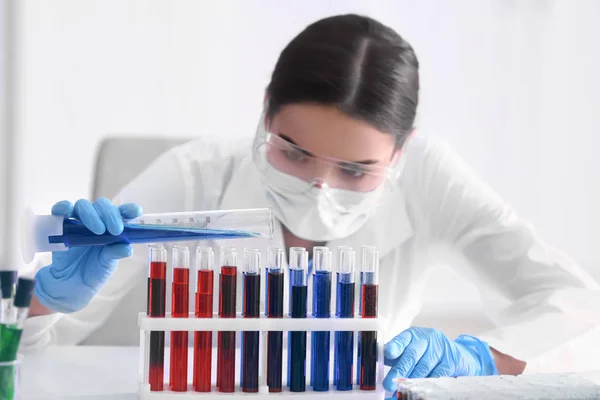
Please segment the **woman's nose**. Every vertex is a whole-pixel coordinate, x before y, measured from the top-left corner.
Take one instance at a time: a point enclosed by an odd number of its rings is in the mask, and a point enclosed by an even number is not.
[[[316,185],[319,184],[323,185],[323,184],[331,186],[331,182],[330,181],[333,177],[334,171],[334,167],[330,165],[321,162],[317,162],[314,168],[313,185],[320,188],[321,187]]]
[[[322,179],[316,178],[311,183],[311,184],[313,188],[321,189],[328,188],[328,184],[324,181]]]

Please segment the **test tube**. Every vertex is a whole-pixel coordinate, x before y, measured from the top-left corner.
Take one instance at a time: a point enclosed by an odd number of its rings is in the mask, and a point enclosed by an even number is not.
[[[361,266],[359,269],[359,285],[358,298],[358,315],[362,317],[362,307],[363,303],[362,286],[364,282],[364,273]],[[374,246],[364,245],[361,248],[361,265],[366,265],[369,261],[371,252],[376,248],[372,247]],[[357,379],[360,379],[361,371],[361,337],[360,333],[357,337]]]
[[[172,250],[172,262],[173,270],[172,293],[171,318],[188,318],[189,314],[189,274],[190,254],[187,246],[179,246],[175,245]],[[187,391],[188,349],[188,331],[172,331],[170,345],[170,391],[181,392]]]
[[[10,320],[5,320],[0,327],[0,363],[9,363],[17,360],[20,342],[24,326],[27,319],[35,284],[34,279],[19,277],[10,314]],[[3,398],[12,399],[17,392],[13,386],[9,384],[5,386],[1,386],[0,393]],[[12,384],[13,372],[9,375],[8,372],[0,379],[5,379],[9,376]],[[14,399],[21,398],[18,395]],[[9,382],[3,381],[4,385]]]
[[[336,318],[354,318],[355,286],[355,251],[350,247],[341,246],[338,250],[338,260],[336,278],[337,282],[336,305]],[[334,382],[336,390],[343,391],[352,390],[353,384],[353,363],[354,331],[338,331],[335,333],[334,356]]]
[[[0,324],[8,324],[11,318],[13,298],[15,293],[18,271],[0,271],[0,289],[1,293],[0,308]]]
[[[49,252],[64,251],[72,247],[103,246],[116,243],[137,244],[141,243],[174,242],[247,238],[272,238],[274,230],[273,217],[270,208],[256,209],[226,210],[146,214],[131,220],[123,221],[124,229],[120,235],[113,235],[108,232],[101,235],[94,234],[75,218],[67,218],[63,216],[27,214],[23,222],[21,246],[23,258],[27,263],[31,262],[36,252]]]
[[[378,293],[378,284],[379,252],[374,246],[362,246],[363,255],[361,269],[361,303],[362,318],[377,318]],[[377,331],[359,331],[360,361],[359,360],[360,371],[360,390],[375,390],[376,386],[377,354]]]
[[[245,249],[245,258],[243,274],[243,318],[260,318],[260,269],[261,255],[258,249]],[[243,331],[242,337],[241,350],[242,348],[241,367],[240,371],[241,375],[240,380],[243,392],[253,393],[258,392],[259,368],[259,335],[261,334],[257,331]]]
[[[283,318],[284,282],[284,272],[283,267],[285,260],[285,254],[283,249],[279,248],[267,248],[267,293],[266,310],[268,318]],[[269,388],[269,392],[282,392],[282,368],[283,346],[283,331],[269,331],[267,338],[267,384]]]
[[[155,244],[149,246],[149,271],[148,286],[147,309],[147,315],[152,318],[164,318],[166,311],[166,280],[167,252],[163,245]],[[149,382],[151,391],[162,391],[164,387],[164,361],[165,331],[150,331],[149,366]]]
[[[317,246],[313,248],[313,262],[314,266],[313,277],[313,318],[331,318],[331,252],[327,247]],[[314,391],[329,391],[330,342],[330,331],[312,331],[311,372],[311,385]]]
[[[289,305],[291,318],[307,318],[307,287],[308,253],[305,248],[299,247],[292,247],[290,250],[289,265],[290,273],[290,300]],[[289,336],[288,367],[288,385],[291,392],[304,392],[306,389],[306,357],[307,331],[290,331]]]
[[[214,258],[214,254],[212,248],[208,247],[198,247],[196,253],[197,286],[195,314],[196,318],[212,318],[213,314]],[[212,346],[212,331],[196,331],[194,334],[194,354],[193,387],[196,392],[210,392],[211,388]]]
[[[219,293],[219,318],[236,318],[237,270],[237,252],[235,248],[224,248],[221,252],[221,267]],[[235,363],[236,341],[236,331],[219,331],[218,336],[217,379],[217,387],[219,392],[233,392],[235,387]]]

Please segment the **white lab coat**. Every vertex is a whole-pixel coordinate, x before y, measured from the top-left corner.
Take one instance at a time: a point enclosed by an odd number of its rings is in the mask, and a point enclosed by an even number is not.
[[[386,341],[408,327],[420,310],[421,298],[428,274],[435,273],[434,264],[441,262],[454,265],[479,282],[483,299],[493,297],[487,308],[497,328],[480,337],[496,349],[528,362],[526,372],[563,370],[574,371],[597,369],[600,356],[600,289],[597,283],[569,258],[542,242],[529,225],[522,220],[442,142],[415,135],[408,143],[404,155],[404,171],[398,183],[399,189],[358,232],[346,238],[327,243],[333,250],[340,244],[358,248],[364,244],[376,245],[380,251],[380,289],[379,312],[390,321]],[[118,195],[116,202],[138,202],[146,212],[165,212],[262,207],[268,206],[259,174],[252,161],[250,141],[209,136],[173,149],[161,157]],[[122,262],[113,276],[85,310],[68,315],[55,315],[29,318],[22,341],[28,349],[51,344],[99,343],[110,344],[138,344],[137,313],[146,310],[147,260],[145,246],[135,246],[135,256]],[[284,246],[280,227],[273,241],[250,240],[209,243],[214,246],[257,247],[264,251],[267,246]],[[194,304],[192,292],[189,304]]]

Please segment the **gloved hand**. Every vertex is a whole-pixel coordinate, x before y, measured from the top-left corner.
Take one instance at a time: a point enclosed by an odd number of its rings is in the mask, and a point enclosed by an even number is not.
[[[462,335],[453,341],[448,338],[439,330],[428,328],[413,327],[406,330],[387,343],[384,348],[384,364],[392,367],[384,380],[383,384],[386,391],[393,392],[397,387],[396,378],[416,378],[449,376],[453,377],[462,376],[472,376],[497,375],[498,373],[493,356],[488,345],[476,338],[468,335]]]
[[[87,306],[98,291],[110,277],[117,265],[118,260],[132,255],[132,247],[127,244],[112,244],[105,246],[81,247],[71,248],[65,251],[53,252],[53,263],[37,271],[35,294],[40,303],[53,311],[65,313],[74,312],[82,309]],[[123,220],[135,218],[141,215],[142,211],[139,205],[131,203],[116,207],[109,200],[101,198],[92,204],[86,200],[78,200],[74,206],[69,201],[60,201],[52,207],[52,214],[79,219],[89,230],[98,235],[103,234],[107,231],[113,235],[120,235],[124,229]]]

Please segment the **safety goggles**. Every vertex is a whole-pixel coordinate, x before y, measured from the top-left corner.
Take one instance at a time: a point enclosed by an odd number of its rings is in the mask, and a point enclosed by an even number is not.
[[[270,132],[267,125],[266,113],[262,113],[253,147],[255,164],[263,175],[271,175],[273,171],[296,178],[305,184],[288,185],[287,191],[304,192],[315,189],[326,189],[342,195],[346,192],[362,193],[366,194],[370,192],[388,192],[394,187],[401,170],[401,162],[391,162],[387,165],[358,163],[314,154],[307,150],[283,138],[274,132]]]

